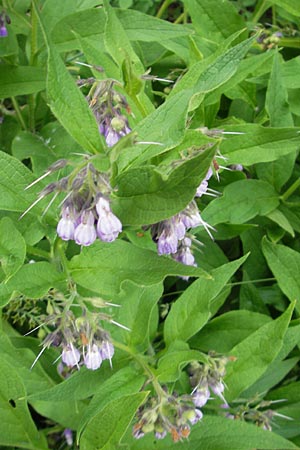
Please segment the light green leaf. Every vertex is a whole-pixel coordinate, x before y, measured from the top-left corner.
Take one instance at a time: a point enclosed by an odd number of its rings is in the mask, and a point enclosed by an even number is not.
[[[294,167],[297,151],[293,151],[273,161],[266,163],[260,163],[255,165],[256,172],[259,179],[266,181],[274,186],[279,193],[284,184],[288,181],[292,174]]]
[[[173,341],[177,339],[185,341],[189,339],[195,334],[206,324],[209,319],[211,314],[210,307],[214,299],[221,291],[226,284],[242,263],[246,260],[247,255],[237,260],[226,264],[210,272],[213,278],[210,280],[200,279],[191,284],[177,300],[172,306],[171,310],[166,319],[164,329],[165,344],[169,345]]]
[[[80,255],[73,257],[70,264],[70,270],[75,281],[86,288],[112,297],[119,293],[122,284],[124,280],[129,280],[138,285],[143,286],[147,286],[159,283],[168,275],[191,276],[210,276],[205,272],[198,268],[185,266],[170,259],[163,256],[159,256],[154,252],[136,247],[128,242],[118,240],[112,243],[97,242],[88,248],[84,248]]]
[[[223,354],[227,353],[236,345],[272,319],[269,316],[255,312],[244,310],[226,312],[207,323],[203,329],[195,336],[191,339],[190,344],[193,348],[199,349],[203,351],[215,351],[218,353]]]
[[[294,237],[294,231],[291,225],[288,220],[285,216],[279,209],[275,209],[266,215],[268,218],[277,224],[283,229],[289,233],[290,235]]]
[[[98,153],[103,152],[103,139],[101,139],[96,121],[84,97],[65,67],[59,54],[51,42],[43,23],[40,14],[35,7],[35,11],[39,19],[48,52],[47,90],[47,95],[51,109],[62,124],[70,134],[83,148],[92,153]]]
[[[297,300],[297,310],[300,311],[300,280],[299,276],[300,270],[300,253],[290,248],[283,245],[277,245],[272,243],[265,238],[263,241],[262,250],[267,262],[275,277],[281,290],[289,299],[291,301]]]
[[[291,14],[297,16],[295,17],[300,17],[300,13],[298,0],[272,0],[274,4],[275,4],[281,7]]]
[[[24,262],[26,254],[26,245],[24,240],[22,236],[15,226],[12,220],[8,218],[3,218],[0,222],[0,256],[1,266],[6,276],[6,280],[15,274],[22,266]]]
[[[124,396],[118,399],[112,401],[91,420],[83,432],[80,442],[80,450],[111,450],[115,449],[120,440],[126,431],[136,411],[142,402],[146,399],[147,393],[142,392],[136,394]]]
[[[227,164],[238,164],[249,165],[264,162],[273,161],[283,156],[296,151],[299,147],[300,141],[300,136],[297,128],[268,128],[253,124],[247,124],[245,125],[223,126],[224,131],[244,133],[240,135],[229,135],[221,142],[220,149],[221,153],[227,158]]]
[[[21,66],[17,66],[1,65],[0,78],[0,98],[4,98],[13,96],[30,94],[38,92],[45,89],[46,81],[46,74],[44,69],[39,67]]]
[[[275,209],[279,204],[279,198],[277,193],[272,186],[263,181],[250,179],[248,180],[240,180],[232,183],[224,189],[223,196],[212,201],[204,210],[202,214],[203,219],[211,225],[215,225],[222,222],[243,223],[248,221],[258,215],[265,215]]]
[[[0,301],[1,307],[9,301],[9,296],[15,291],[23,294],[31,298],[38,298],[46,294],[50,288],[54,287],[65,281],[65,274],[57,272],[54,266],[46,262],[35,262],[37,263],[26,264],[12,277],[8,281],[5,285],[0,285]]]
[[[291,304],[289,308],[277,319],[264,325],[234,347],[230,350],[229,354],[238,358],[233,362],[227,364],[227,373],[224,380],[227,387],[225,394],[226,399],[229,401],[236,399],[244,390],[248,388],[261,377],[278,354],[282,346],[284,337],[295,305]]]
[[[179,340],[174,340],[169,347],[164,355],[160,358],[158,362],[158,366],[155,374],[158,379],[160,383],[175,382],[180,376],[181,368],[185,366],[189,363],[193,361],[197,361],[206,363],[207,359],[206,355],[200,352],[195,350],[191,350],[187,344]]]
[[[25,397],[25,389],[22,381],[14,367],[2,358],[0,365],[0,393],[1,399],[0,422],[0,445],[22,448],[33,450],[40,450],[47,449],[46,441],[43,435],[38,432],[31,417],[25,400],[20,399]]]
[[[190,15],[191,15],[192,23],[198,34],[204,38],[208,38],[216,42],[222,42],[223,39],[244,28],[245,26],[243,19],[238,13],[237,9],[229,1],[209,0],[186,0],[186,4]]]
[[[282,57],[276,51],[273,62],[273,67],[271,72],[267,90],[266,95],[266,109],[269,115],[270,121],[270,126],[275,127],[291,127],[294,125],[292,115],[289,109],[288,98],[288,93],[283,83],[282,74],[281,76]]]
[[[149,346],[151,317],[154,309],[163,292],[163,285],[161,282],[148,287],[144,286],[138,286],[130,282],[123,282],[121,293],[114,300],[116,303],[121,305],[116,314],[116,319],[119,323],[126,324],[130,331],[122,331],[122,337],[129,347],[137,348],[139,351],[143,351],[147,350]]]
[[[251,47],[255,37],[253,37],[231,48],[219,56],[207,67],[201,62],[194,64],[186,75],[177,83],[170,96],[172,96],[183,90],[192,89],[194,94],[202,94],[210,92],[216,89],[230,79],[235,74],[242,59]]]

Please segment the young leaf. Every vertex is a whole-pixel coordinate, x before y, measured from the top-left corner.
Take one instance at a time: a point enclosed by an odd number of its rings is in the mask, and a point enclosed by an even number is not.
[[[12,97],[13,96],[30,94],[38,92],[45,89],[46,81],[46,74],[44,69],[39,67],[21,66],[17,66],[1,65],[0,80],[0,98]]]
[[[199,279],[190,285],[172,306],[171,310],[166,319],[164,329],[164,335],[167,346],[176,339],[180,339],[186,341],[199,331],[207,322],[211,316],[210,307],[214,299],[221,291],[226,284],[242,263],[246,260],[247,255],[237,260],[224,265],[212,271],[211,274],[213,278],[209,280],[203,279]]]

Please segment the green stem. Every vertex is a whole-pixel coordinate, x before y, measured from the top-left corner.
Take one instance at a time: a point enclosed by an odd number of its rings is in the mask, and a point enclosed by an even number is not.
[[[260,18],[263,14],[267,8],[267,2],[266,0],[262,0],[257,6],[256,10],[254,12],[252,19],[252,23],[254,23],[254,24],[258,22]]]
[[[282,37],[284,38],[280,38],[278,44],[279,47],[296,48],[300,48],[300,38],[288,38]]]
[[[276,281],[276,278],[272,277],[273,278],[258,279],[254,280],[250,280],[238,282],[228,283],[227,286],[234,286],[247,284],[254,283],[260,283],[270,281]]]
[[[27,127],[23,117],[22,114],[21,110],[17,101],[15,98],[16,97],[11,97],[12,103],[14,107],[16,114],[17,117],[21,125],[24,130],[27,130]]]
[[[156,15],[157,18],[161,18],[164,13],[169,6],[172,2],[174,0],[164,0],[164,1],[158,11]]]
[[[63,271],[66,275],[66,276],[68,283],[69,290],[73,292],[74,290],[74,282],[71,275],[70,271],[68,267],[68,260],[67,260],[63,247],[66,245],[59,239],[57,240],[56,249],[58,254],[59,254],[61,266],[62,266]]]
[[[174,22],[174,24],[180,24],[178,23],[184,22],[184,21],[186,17],[186,15],[184,11],[183,14],[182,12]]]
[[[159,398],[161,398],[166,395],[165,394],[164,390],[163,390],[158,381],[155,375],[151,369],[145,361],[143,356],[135,353],[127,346],[121,343],[114,341],[113,340],[113,345],[117,348],[118,348],[124,351],[130,355],[143,369],[146,375],[148,376],[149,380],[152,384]]]
[[[281,195],[280,198],[283,202],[287,200],[296,190],[300,185],[300,178],[298,178],[286,191],[286,192]]]
[[[27,253],[29,253],[31,255],[41,257],[47,260],[50,260],[50,254],[46,251],[33,246],[27,245]]]
[[[37,38],[38,20],[35,9],[34,8],[33,2],[32,1],[31,14],[31,46],[30,59],[30,63],[31,67],[36,65],[37,43]],[[35,131],[35,114],[36,98],[35,94],[31,94],[29,97],[29,102],[28,100],[29,108],[29,127],[31,131]]]

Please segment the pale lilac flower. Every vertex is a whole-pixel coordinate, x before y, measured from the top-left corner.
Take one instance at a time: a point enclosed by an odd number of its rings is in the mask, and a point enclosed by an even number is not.
[[[63,349],[62,354],[62,360],[68,367],[72,367],[76,365],[78,366],[78,364],[80,360],[80,352],[71,344],[69,344]]]
[[[210,397],[210,392],[208,386],[201,386],[203,387],[198,387],[193,394],[192,399],[195,406],[200,408],[204,406],[206,404]]]
[[[112,343],[106,340],[102,342],[100,348],[99,347],[100,354],[103,360],[107,359],[111,360],[114,354],[114,347]]]
[[[201,410],[196,408],[194,411],[194,417],[190,418],[189,419],[189,420],[192,425],[194,425],[203,418],[203,414]]]
[[[158,439],[164,439],[166,436],[167,435],[167,431],[165,430],[164,430],[161,432],[156,431],[155,434],[155,438]]]
[[[74,239],[74,233],[77,222],[76,219],[74,212],[71,207],[68,206],[62,209],[62,217],[58,223],[57,228],[57,234],[64,240],[70,240]]]
[[[100,215],[97,224],[97,234],[100,239],[105,242],[110,242],[114,241],[122,230],[122,224],[120,220],[111,212],[107,212],[107,213]]]
[[[183,222],[182,218],[180,214],[179,214],[175,216],[171,219],[172,226],[173,224],[174,231],[178,239],[179,240],[180,240],[184,239],[186,230],[186,228]]]
[[[172,254],[177,252],[178,242],[178,238],[172,227],[167,227],[170,229],[164,228],[158,239],[157,245],[158,247],[158,253],[159,255],[166,254]]]
[[[8,36],[8,32],[6,27],[4,24],[0,26],[0,37],[6,37]]]
[[[89,369],[94,370],[98,369],[101,366],[102,360],[99,347],[95,344],[94,343],[91,347],[89,344],[86,355],[84,357],[84,362],[85,366]]]
[[[68,446],[72,446],[73,444],[73,434],[71,429],[70,428],[66,428],[63,433],[67,444]]]
[[[74,237],[75,241],[78,245],[87,246],[91,245],[96,239],[97,236],[94,224],[94,216],[92,211],[84,211],[81,216],[81,222],[76,228],[74,233]]]

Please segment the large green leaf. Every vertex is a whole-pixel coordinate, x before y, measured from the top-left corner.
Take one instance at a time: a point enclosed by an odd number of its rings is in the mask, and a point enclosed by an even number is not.
[[[163,440],[155,440],[153,436],[149,435],[142,439],[133,441],[133,438],[128,438],[129,445],[131,450],[174,450],[174,448],[181,450],[249,450],[249,448],[283,450],[299,448],[291,442],[285,439],[277,434],[239,420],[231,420],[225,417],[215,417],[208,415],[204,415],[203,421],[192,428],[191,433],[188,440],[179,442],[175,444],[169,436]]]
[[[46,81],[46,74],[44,69],[39,67],[21,66],[17,66],[1,65],[0,78],[0,98],[4,98],[13,96],[31,94],[45,89]]]
[[[186,4],[194,27],[198,34],[204,38],[210,37],[209,39],[219,42],[245,27],[244,21],[243,21],[236,8],[229,1],[209,0],[186,0]]]
[[[180,339],[185,341],[189,339],[201,329],[207,322],[211,315],[210,308],[211,304],[235,272],[246,259],[246,256],[215,269],[211,272],[212,280],[200,279],[190,285],[172,306],[171,310],[166,319],[164,329],[165,344],[169,345],[173,340]]]
[[[184,160],[168,175],[159,172],[159,169],[154,166],[147,166],[128,170],[118,177],[117,182],[118,186],[117,199],[115,203],[115,211],[124,225],[141,225],[155,223],[172,216],[183,210],[193,199],[197,188],[205,176],[211,164],[215,151],[215,147],[212,147],[192,158]]]
[[[269,366],[276,357],[281,349],[284,337],[292,315],[294,305],[290,305],[286,312],[277,319],[264,325],[235,346],[231,350],[229,354],[236,357],[236,361],[229,363],[227,369],[227,373],[225,379],[225,383],[227,387],[225,396],[228,401],[236,399],[241,393],[259,379],[262,374],[267,370]]]
[[[258,215],[266,215],[279,206],[279,198],[278,194],[271,185],[263,181],[250,179],[248,180],[242,180],[234,182],[229,185],[224,189],[223,196],[212,201],[204,210],[202,216],[209,224],[214,225],[224,222],[243,223],[248,221]]]
[[[46,85],[48,99],[51,109],[58,119],[75,140],[85,149],[92,153],[97,153],[103,151],[103,139],[101,139],[96,121],[89,107],[87,102],[64,65],[62,60],[54,45],[52,43],[45,28],[41,16],[36,8],[35,11],[39,19],[48,52],[47,87]]]
[[[0,396],[1,400],[0,419],[0,445],[36,450],[40,450],[47,449],[46,441],[43,435],[38,432],[31,417],[25,399],[25,389],[22,380],[15,369],[13,365],[8,363],[5,359],[1,358],[0,367]]]
[[[70,264],[70,270],[75,281],[81,285],[96,292],[113,297],[120,291],[123,281],[129,280],[140,286],[148,286],[159,283],[168,275],[191,276],[210,276],[199,268],[185,266],[170,259],[163,256],[159,256],[153,251],[139,248],[125,241],[118,240],[112,243],[97,242],[90,247],[83,249],[80,255],[73,257]]]
[[[12,276],[20,269],[24,262],[26,254],[26,245],[24,240],[22,236],[15,226],[12,220],[8,218],[3,218],[0,222],[0,259],[2,268],[5,274],[7,279]]]
[[[300,280],[298,275],[300,270],[300,253],[286,246],[273,244],[265,238],[262,245],[263,253],[271,270],[276,278],[277,281],[280,288],[289,299],[291,301],[297,300],[297,309],[300,310]]]
[[[115,448],[126,431],[136,411],[142,402],[146,399],[147,393],[142,392],[136,394],[128,395],[112,401],[91,420],[83,432],[80,442],[80,446],[81,450],[112,450]]]
[[[295,128],[268,128],[253,124],[226,126],[223,128],[225,131],[243,133],[240,135],[229,135],[221,142],[220,149],[223,155],[226,156],[228,164],[238,164],[249,165],[257,163],[268,162],[276,160],[282,156],[295,152],[298,149],[300,141],[299,130]]]

